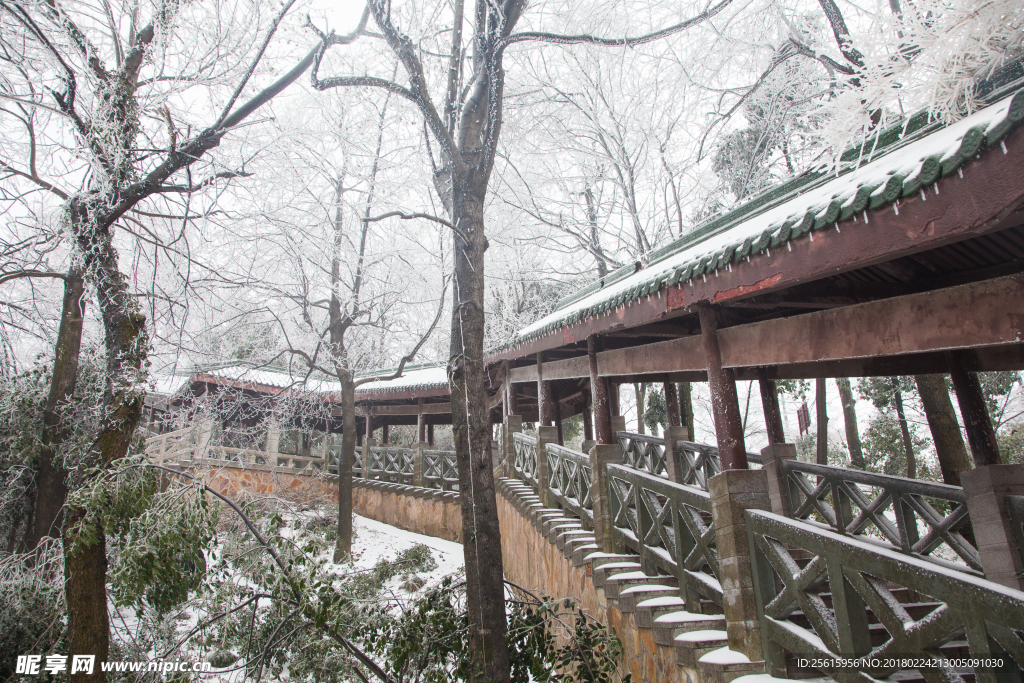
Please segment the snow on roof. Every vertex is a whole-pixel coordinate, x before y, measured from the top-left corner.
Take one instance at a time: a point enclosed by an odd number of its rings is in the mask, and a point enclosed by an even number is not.
[[[1024,91],[1020,91],[954,124],[937,129],[924,113],[912,118],[903,128],[888,130],[842,156],[849,167],[837,176],[813,173],[780,186],[698,229],[696,237],[692,234],[652,254],[652,262],[638,272],[632,264],[604,278],[604,287],[598,282],[563,300],[555,311],[520,330],[512,340],[495,351],[526,342],[684,281],[701,277],[818,230],[849,220],[870,209],[893,204],[900,198],[911,195],[956,171],[985,147],[996,146],[1024,116]],[[859,167],[850,167],[849,161],[860,163]]]
[[[339,393],[341,386],[338,381],[314,376],[307,379],[305,373],[268,367],[253,368],[241,363],[233,363],[209,367],[200,367],[192,377],[201,374],[210,375],[223,379],[284,389],[288,388],[319,393]],[[401,377],[391,380],[375,380],[357,387],[356,394],[395,391],[448,385],[446,365],[408,365]],[[176,393],[189,378],[176,377],[177,383],[173,383],[170,378],[156,380],[161,388],[174,386],[162,393]],[[393,368],[357,374],[356,379],[378,376],[387,377],[395,372]]]
[[[447,367],[443,365],[415,367],[404,372],[402,376],[396,379],[369,382],[360,386],[356,389],[357,393],[379,392],[394,391],[448,385]],[[371,373],[386,376],[393,374],[394,370],[387,370]],[[360,375],[359,379],[373,375]]]

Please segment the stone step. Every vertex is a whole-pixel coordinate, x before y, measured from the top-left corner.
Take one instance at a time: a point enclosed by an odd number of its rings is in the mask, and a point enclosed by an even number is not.
[[[679,588],[676,586],[655,583],[653,584],[635,585],[620,591],[616,598],[618,607],[621,612],[634,612],[637,604],[652,597],[660,595],[678,595]]]
[[[698,658],[696,667],[701,683],[729,683],[742,676],[765,673],[764,661],[751,662],[744,654],[731,650],[727,647],[720,647],[705,654]]]
[[[654,628],[656,618],[665,614],[685,610],[685,600],[677,595],[675,596],[660,596],[647,599],[637,604],[634,614],[634,622],[639,626],[645,628]]]
[[[704,630],[720,630],[725,628],[726,623],[723,615],[715,615],[701,614],[684,611],[676,611],[658,616],[654,621],[653,630],[653,637],[656,643],[667,645],[672,645],[677,637],[685,633]]]
[[[615,575],[628,572],[639,572],[640,566],[640,562],[621,561],[617,562],[609,562],[593,568],[592,575],[592,581],[596,588],[605,588],[607,579]]]
[[[594,540],[588,543],[582,543],[573,547],[571,559],[575,566],[580,566],[586,563],[586,558],[591,555],[601,550]]]
[[[552,529],[553,538],[549,537],[559,549],[564,551],[565,545],[568,539],[579,536],[583,536],[593,538],[593,534],[585,530],[578,524],[563,528],[559,527]]]
[[[675,586],[678,591],[677,583],[674,577],[662,576],[650,576],[639,570],[619,573],[606,577],[604,587],[606,596],[610,599],[618,597],[621,592],[630,587],[635,586],[652,585]]]
[[[574,559],[574,554],[577,548],[588,545],[597,548],[593,532],[583,531],[581,532],[569,532],[560,537],[559,547],[562,551],[564,557],[578,566]]]
[[[674,640],[676,655],[676,661],[678,665],[695,668],[700,657],[714,650],[727,646],[728,640],[726,631],[714,629],[703,629],[691,631],[678,635]]]

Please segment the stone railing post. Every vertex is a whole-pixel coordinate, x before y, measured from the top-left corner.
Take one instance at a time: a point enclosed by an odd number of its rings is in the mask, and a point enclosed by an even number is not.
[[[500,441],[491,439],[490,446],[492,461],[492,472],[497,472],[499,469],[501,460]],[[503,424],[501,428],[505,428]]]
[[[279,425],[272,423],[268,426],[266,442],[266,450],[268,454],[268,463],[276,466],[279,452],[280,434]]]
[[[209,445],[212,438],[213,426],[213,418],[206,418],[200,424],[194,453],[194,457],[203,458],[207,458]]]
[[[413,486],[422,487],[426,487],[425,476],[425,471],[424,452],[429,446],[424,442],[418,442],[412,446],[414,450],[413,459]]]
[[[680,461],[675,451],[675,445],[676,441],[690,441],[689,432],[686,426],[669,426],[665,432],[665,443],[664,452],[669,480],[680,484],[684,483],[684,473],[680,465]]]
[[[371,450],[376,444],[375,440],[371,437],[366,437],[364,440],[361,456],[361,463],[362,477],[365,479],[371,479],[371,471],[372,455]]]
[[[514,477],[514,433],[522,433],[522,416],[518,415],[509,415],[505,417],[502,434],[503,441],[502,446],[503,452],[503,456],[501,468],[501,476],[508,477]]]
[[[608,464],[621,464],[623,460],[623,453],[620,445],[616,443],[607,445],[597,444],[589,452],[591,471],[591,493],[595,541],[602,551],[608,553],[621,553],[623,549],[613,529],[613,522],[609,499]]]
[[[961,479],[976,542],[986,579],[1019,590],[1024,590],[1024,560],[1009,516],[1005,499],[1007,495],[1024,495],[1024,466],[1013,464],[997,464],[980,466],[961,473]]]
[[[537,463],[536,476],[540,501],[544,507],[554,507],[555,503],[549,489],[549,475],[547,467],[546,444],[551,443],[557,443],[557,428],[553,426],[538,426],[536,443]]]
[[[716,543],[719,558],[720,580],[723,591],[723,612],[726,620],[729,648],[744,654],[752,661],[763,661],[759,617],[757,611],[745,513],[746,509],[770,510],[767,475],[764,470],[737,469],[724,471],[710,479],[709,486]]]
[[[791,503],[793,486],[783,469],[783,461],[791,460],[795,461],[797,457],[795,445],[786,443],[777,443],[761,449],[762,467],[767,477],[768,492],[772,513],[788,517],[792,517]]]

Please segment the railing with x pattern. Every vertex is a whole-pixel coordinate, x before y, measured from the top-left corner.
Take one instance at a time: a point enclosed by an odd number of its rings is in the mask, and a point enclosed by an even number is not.
[[[618,432],[616,435],[623,452],[623,464],[627,466],[652,475],[667,477],[667,462],[665,452],[665,439],[629,432]]]
[[[411,449],[383,446],[373,446],[370,450],[370,479],[409,485],[413,485],[414,467],[414,457],[415,451]]]
[[[608,465],[609,506],[613,522],[613,531],[625,546],[639,554],[644,572],[652,575],[658,568],[676,577],[683,592],[688,611],[700,612],[700,599],[707,599],[721,606],[723,601],[714,531],[711,518],[711,500],[709,494],[691,487],[673,483],[626,466]]]
[[[1024,496],[1014,495],[1007,495],[1005,501],[1010,522],[1013,528],[1014,538],[1016,539],[1018,551],[1024,560]]]
[[[710,445],[682,440],[676,441],[671,454],[666,453],[666,440],[662,438],[628,432],[618,432],[616,436],[623,451],[623,464],[652,475],[669,478],[670,457],[676,458],[678,466],[679,483],[699,488],[707,492],[709,479],[722,471],[718,449]],[[747,453],[748,463],[761,465],[760,454]]]
[[[536,491],[538,487],[537,478],[537,442],[534,437],[517,432],[513,436],[513,467],[517,478],[528,484]]]
[[[755,591],[768,675],[787,677],[787,657],[805,657],[812,667],[840,681],[869,681],[916,669],[926,681],[963,681],[964,668],[950,666],[949,658],[1000,659],[1001,667],[977,666],[973,672],[979,683],[1019,680],[1024,662],[1024,593],[874,544],[860,537],[842,536],[816,525],[757,510],[746,511]]]
[[[593,505],[591,495],[591,466],[589,456],[557,444],[547,443],[545,447],[547,460],[548,486],[552,494],[564,511],[573,514],[581,520],[584,528],[593,529]]]
[[[424,487],[429,488],[445,491],[454,491],[458,489],[458,473],[455,453],[451,451],[424,450],[423,455]]]
[[[841,535],[854,535],[880,538],[893,550],[948,565],[952,568],[982,573],[980,557],[970,532],[970,521],[965,495],[961,488],[932,482],[870,473],[790,460],[782,460],[782,469],[789,484],[790,512],[793,518],[822,522]],[[938,548],[948,548],[946,559],[933,554]],[[919,531],[919,521],[928,528],[923,536]],[[958,560],[968,567],[952,563]]]

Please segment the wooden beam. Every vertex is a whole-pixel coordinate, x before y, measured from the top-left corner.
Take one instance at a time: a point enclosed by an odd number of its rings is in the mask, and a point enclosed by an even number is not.
[[[980,282],[722,329],[718,333],[724,367],[735,368],[737,379],[758,379],[753,368],[766,367],[769,379],[778,379],[947,372],[942,353],[951,349],[974,349],[972,371],[1024,369],[1020,345],[1024,337],[1024,273]],[[649,375],[668,374],[673,381],[705,381],[705,359],[700,335],[596,353],[598,377],[614,377],[621,381],[659,381]],[[544,376],[588,378],[587,356],[544,363]],[[513,381],[536,381],[534,365],[513,369]]]

